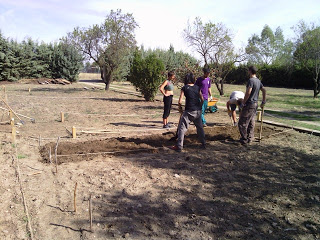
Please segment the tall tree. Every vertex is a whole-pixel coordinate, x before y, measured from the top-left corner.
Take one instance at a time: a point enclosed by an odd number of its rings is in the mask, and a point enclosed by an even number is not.
[[[132,14],[122,14],[121,10],[114,11],[112,10],[106,17],[105,21],[100,25],[93,25],[92,27],[79,29],[79,27],[75,28],[73,32],[68,34],[67,40],[70,41],[90,59],[96,62],[100,68],[101,72],[101,77],[106,85],[105,89],[108,90],[110,84],[113,79],[113,75],[115,71],[123,61],[125,61],[130,48],[136,45],[134,30],[138,26]]]
[[[268,65],[273,64],[281,64],[285,63],[292,54],[292,44],[290,40],[285,40],[282,29],[279,26],[274,33],[271,28],[267,25],[265,25],[261,32],[260,36],[253,34],[248,40],[248,44],[245,50],[248,56],[248,62],[255,64],[264,64]]]
[[[244,60],[244,56],[242,53],[236,54],[234,48],[232,41],[232,35],[230,30],[222,23],[213,23],[210,21],[206,23],[202,22],[201,18],[197,17],[192,24],[188,23],[187,27],[183,30],[183,34],[186,42],[201,56],[204,62],[205,66],[214,66],[216,75],[215,84],[221,96],[224,94],[223,84],[225,78],[230,71],[233,64]]]
[[[309,27],[304,21],[300,21],[298,25],[295,29],[298,36],[296,50],[294,54],[295,59],[313,75],[314,89],[313,87],[314,93],[314,98],[318,97],[320,90],[320,26],[315,26],[315,24],[311,24]]]

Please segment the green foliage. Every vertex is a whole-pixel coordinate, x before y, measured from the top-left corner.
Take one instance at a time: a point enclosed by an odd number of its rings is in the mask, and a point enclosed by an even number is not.
[[[133,53],[133,58],[128,79],[136,88],[137,90],[141,92],[144,97],[146,101],[153,101],[158,90],[159,86],[164,80],[164,75],[165,67],[162,61],[155,54],[151,54],[143,58],[141,51],[137,50]]]
[[[42,43],[40,45],[36,42],[35,42],[30,38],[19,43],[15,41],[4,39],[0,32],[0,81],[2,80],[15,81],[24,78],[40,78],[44,77],[49,78],[64,78],[70,81],[75,81],[82,65],[82,55],[72,46],[64,42],[60,42],[54,45]]]
[[[290,62],[292,58],[293,42],[284,39],[282,28],[278,27],[274,33],[271,28],[267,25],[265,25],[260,35],[254,34],[249,38],[247,46],[245,50],[248,57],[248,61],[250,64],[267,65],[274,64],[278,64],[282,65],[282,64]]]
[[[262,81],[265,86],[281,87],[294,88],[299,88],[312,89],[313,85],[312,79],[312,75],[304,68],[294,67],[296,68],[291,69],[284,65],[277,65],[273,64],[271,65],[266,65],[258,66],[258,76]],[[239,84],[246,84],[249,77],[248,72],[248,65],[238,65],[240,66],[234,67],[226,79],[226,83]]]
[[[165,66],[166,71],[173,71],[175,72],[177,81],[183,83],[184,79],[184,76],[189,72],[194,72],[194,73],[198,72],[198,62],[195,58],[188,54],[181,51],[177,52],[175,52],[173,46],[170,46],[168,50],[159,49],[155,49],[153,50],[149,49],[145,51],[142,47],[141,50],[141,54],[145,57],[153,54],[162,61]],[[166,77],[166,72],[165,75]]]
[[[102,79],[106,85],[106,90],[109,89],[109,85],[112,81],[114,77],[121,79],[124,75],[128,74],[130,49],[134,47],[136,43],[134,34],[134,30],[138,25],[132,15],[133,14],[123,14],[120,10],[114,11],[112,10],[106,17],[105,21],[100,25],[93,25],[92,27],[79,29],[79,27],[75,28],[73,32],[68,33],[66,40],[74,45],[79,50],[89,58],[96,62],[100,68]]]
[[[59,44],[55,44],[53,48],[51,66],[53,78],[63,78],[68,80],[72,82],[76,81],[80,70],[82,67],[82,61],[83,59],[81,54],[71,45],[65,42],[60,42]]]
[[[309,27],[304,22],[300,22],[297,31],[300,36],[297,41],[297,46],[294,55],[295,58],[300,65],[309,71],[312,75],[314,86],[313,85],[314,93],[314,97],[318,96],[320,92],[320,26],[315,26],[313,25]]]

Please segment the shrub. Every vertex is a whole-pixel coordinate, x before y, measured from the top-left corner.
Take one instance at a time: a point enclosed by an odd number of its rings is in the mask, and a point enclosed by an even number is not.
[[[158,90],[159,85],[164,81],[164,75],[165,67],[162,61],[153,54],[148,55],[146,58],[143,58],[141,52],[138,50],[136,50],[133,56],[132,63],[130,69],[130,73],[127,79],[135,86],[137,90],[141,92],[144,97],[146,101],[153,101]]]

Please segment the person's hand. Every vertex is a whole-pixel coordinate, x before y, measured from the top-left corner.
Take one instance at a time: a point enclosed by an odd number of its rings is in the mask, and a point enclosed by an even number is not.
[[[212,101],[213,99],[212,95],[211,97],[210,95],[209,101]]]
[[[179,103],[178,105],[178,109],[179,113],[183,113],[182,105]]]
[[[266,103],[265,101],[262,101],[260,107],[263,108],[264,108],[264,107]]]

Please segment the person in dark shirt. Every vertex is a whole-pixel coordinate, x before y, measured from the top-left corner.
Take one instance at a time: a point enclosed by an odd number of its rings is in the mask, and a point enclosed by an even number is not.
[[[194,74],[190,73],[185,76],[185,86],[181,90],[178,104],[180,109],[181,109],[182,100],[184,96],[186,97],[185,110],[182,115],[178,127],[178,137],[176,145],[170,148],[174,150],[180,152],[183,148],[184,135],[188,129],[190,123],[193,122],[197,129],[197,134],[199,139],[201,143],[202,148],[205,148],[205,135],[202,121],[201,117],[202,109],[203,97],[199,86],[195,85],[195,79]]]
[[[257,69],[255,66],[250,66],[248,70],[250,77],[246,87],[246,91],[245,96],[243,102],[243,106],[238,125],[241,137],[239,142],[242,144],[246,144],[251,143],[254,139],[255,116],[257,111],[258,103],[259,91],[261,90],[263,94],[263,100],[262,98],[261,109],[265,105],[266,101],[266,90],[260,80],[256,77]]]

